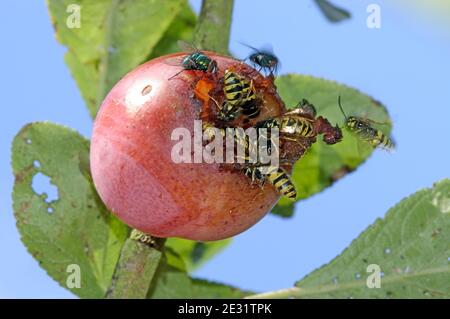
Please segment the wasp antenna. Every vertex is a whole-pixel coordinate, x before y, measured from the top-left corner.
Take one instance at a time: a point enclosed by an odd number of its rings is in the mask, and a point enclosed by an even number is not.
[[[344,116],[344,118],[347,120],[348,119],[345,113],[341,104],[341,97],[339,94],[338,99],[338,105],[341,111]]]

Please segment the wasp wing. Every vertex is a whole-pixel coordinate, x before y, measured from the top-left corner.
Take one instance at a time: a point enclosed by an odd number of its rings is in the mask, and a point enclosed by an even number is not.
[[[280,117],[288,116],[297,116],[301,117],[310,122],[314,122],[314,120],[311,115],[306,112],[305,111],[304,109],[300,108],[296,108],[294,109],[282,114]]]

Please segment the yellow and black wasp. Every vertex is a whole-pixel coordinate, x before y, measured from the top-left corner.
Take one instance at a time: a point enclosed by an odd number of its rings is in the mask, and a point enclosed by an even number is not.
[[[236,153],[236,160],[241,160],[244,162],[243,167],[243,172],[247,177],[251,178],[252,182],[258,182],[261,187],[264,186],[265,182],[267,181],[274,186],[278,193],[292,200],[296,200],[297,193],[295,187],[286,171],[283,168],[270,165],[262,164],[256,160],[253,164],[251,157],[252,152],[256,152],[258,147],[258,139],[254,141],[250,140],[249,136],[245,135],[244,131],[238,129],[234,131],[234,140],[236,144],[236,150],[239,145],[245,150],[242,155]],[[210,140],[218,133],[225,137],[226,128],[216,129],[209,123],[203,123],[203,132],[206,138]]]
[[[279,116],[270,118],[257,123],[255,126],[258,129],[266,128],[267,129],[271,129],[275,128],[279,130],[279,138],[284,140],[291,141],[301,144],[301,138],[314,138],[317,134],[315,127],[315,119],[314,117],[316,113],[315,107],[304,99],[294,110],[286,112]],[[271,137],[269,131],[267,131],[266,139],[271,142]],[[262,132],[260,129],[258,132]],[[270,145],[268,145],[268,146],[270,150]]]
[[[280,167],[259,165],[249,165],[244,170],[245,175],[251,178],[252,182],[259,181],[260,186],[263,186],[266,180],[275,187],[279,194],[291,200],[296,200],[297,194],[295,187],[292,182],[290,177],[284,169]]]
[[[250,119],[257,117],[260,113],[260,102],[257,98],[252,80],[238,74],[229,70],[226,70],[224,76],[224,85],[223,90],[226,100],[219,109],[218,117],[220,120],[228,122],[233,120],[242,113],[246,117]]]
[[[378,148],[377,147],[388,150],[392,150],[396,147],[393,141],[381,131],[373,127],[372,125],[374,121],[353,116],[347,116],[345,113],[341,104],[341,98],[339,95],[338,100],[338,105],[345,119],[345,126],[358,137],[367,142],[374,148]]]
[[[266,181],[273,185],[279,194],[291,200],[295,200],[297,196],[297,193],[294,185],[288,173],[281,167],[267,164],[263,164],[258,161],[256,163],[252,163],[251,158],[252,152],[257,152],[258,145],[260,140],[259,138],[254,141],[249,140],[247,135],[244,137],[236,133],[236,143],[240,143],[245,149],[244,158],[245,162],[243,170],[245,175],[251,179],[252,183],[257,182],[262,188]]]
[[[183,69],[169,78],[169,80],[175,77],[184,71],[189,70],[197,70],[214,74],[218,71],[217,62],[201,51],[197,49],[188,43],[180,40],[178,44],[180,48],[189,53],[188,55],[181,57],[177,57],[167,60],[166,63],[172,65],[182,66]]]
[[[314,142],[319,134],[323,134],[323,141],[327,144],[331,145],[342,141],[342,130],[337,126],[332,126],[329,121],[321,116],[316,117],[317,113],[314,105],[303,99],[294,109],[278,116],[274,117],[258,122],[255,126],[258,130],[258,134],[264,139],[259,144],[266,145],[267,152],[271,154],[273,146],[278,144],[277,140],[294,143],[300,147],[295,156],[289,155],[289,151],[290,147],[282,146],[281,149],[284,150],[280,155],[286,163],[291,163],[291,165],[307,152]],[[278,132],[273,132],[274,128]],[[262,144],[265,140],[267,144]]]
[[[257,123],[255,127],[258,128],[279,128],[280,139],[283,139],[296,142],[301,138],[314,138],[319,134],[324,134],[324,141],[328,144],[334,144],[338,142],[342,139],[342,133],[338,126],[333,127],[330,123],[320,116],[316,118],[317,113],[314,105],[309,102],[304,98],[293,110],[284,113],[278,116],[267,119]]]

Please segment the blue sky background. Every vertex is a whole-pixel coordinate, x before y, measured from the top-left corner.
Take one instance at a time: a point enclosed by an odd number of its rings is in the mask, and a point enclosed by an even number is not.
[[[382,7],[382,28],[378,30],[366,28],[366,7],[371,1],[335,1],[352,11],[353,19],[339,25],[331,25],[325,20],[311,0],[275,2],[270,0],[256,1],[236,0],[231,37],[231,49],[237,56],[244,57],[249,52],[236,41],[242,41],[258,46],[271,43],[282,62],[281,73],[296,72],[332,79],[360,89],[386,104],[394,121],[394,137],[398,144],[397,152],[392,155],[378,151],[355,172],[320,194],[298,204],[294,219],[281,219],[270,215],[246,232],[236,237],[231,246],[194,274],[200,277],[221,281],[247,289],[263,291],[288,287],[311,271],[334,258],[363,230],[402,198],[443,178],[450,177],[450,43],[448,34],[430,20],[423,19],[419,13],[392,6],[392,1],[376,1]],[[47,10],[43,1],[11,1],[3,1],[0,13],[0,37],[3,43],[0,53],[1,68],[2,118],[0,133],[0,297],[45,297],[70,298],[74,296],[54,282],[28,253],[20,241],[11,209],[11,192],[13,181],[10,165],[10,144],[15,134],[28,122],[46,120],[67,125],[90,137],[92,123],[76,86],[63,60],[65,49],[55,41]],[[200,0],[190,1],[198,12]]]

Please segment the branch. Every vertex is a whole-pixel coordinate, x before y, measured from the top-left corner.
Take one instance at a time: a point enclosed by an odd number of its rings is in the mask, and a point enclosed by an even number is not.
[[[142,299],[146,298],[147,293],[162,256],[162,250],[164,245],[165,239],[155,238],[133,229],[130,236],[125,243],[122,249],[118,264],[117,264],[110,288],[108,290],[105,297],[110,299],[125,298]]]
[[[268,292],[248,296],[245,298],[252,299],[299,298],[313,296],[318,297],[332,293],[337,293],[341,291],[349,291],[357,289],[367,288],[367,283],[366,279],[360,279],[341,283],[325,284],[309,287],[302,288],[298,287],[294,287]],[[413,272],[403,273],[404,272],[396,273],[398,272],[383,276],[383,285],[398,285],[402,283],[406,285],[405,280],[412,279],[424,281],[427,276],[441,274],[447,274],[450,268],[447,265],[443,266],[433,267]],[[445,292],[437,292],[437,295],[441,294],[445,294]],[[360,298],[364,296],[361,294]]]
[[[292,297],[297,297],[297,296],[301,290],[301,289],[296,287],[292,287],[292,288],[283,289],[274,291],[257,294],[247,296],[243,299],[282,299]]]
[[[203,0],[199,18],[194,35],[194,42],[197,48],[201,49],[214,51],[223,54],[228,54],[228,49],[230,34],[231,20],[234,0]]]

